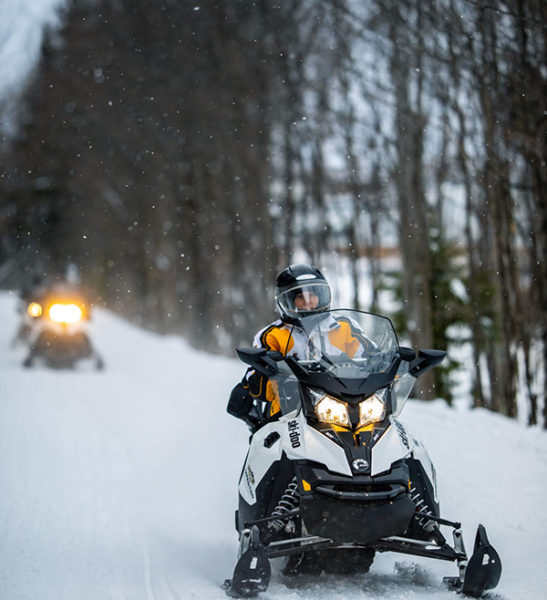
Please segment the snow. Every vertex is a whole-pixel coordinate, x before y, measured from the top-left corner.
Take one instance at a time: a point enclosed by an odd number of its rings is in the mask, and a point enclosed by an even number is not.
[[[34,67],[39,55],[45,27],[57,28],[60,22],[59,10],[66,0],[0,0],[0,13],[3,17],[0,21],[0,100],[17,90]]]
[[[0,445],[0,599],[5,600],[155,600],[226,597],[219,585],[232,573],[238,546],[232,516],[237,501],[236,484],[249,439],[244,425],[225,414],[226,399],[233,384],[240,378],[245,368],[235,360],[210,356],[193,350],[181,338],[156,336],[138,329],[106,311],[96,310],[91,324],[93,340],[106,361],[106,371],[52,371],[45,368],[22,369],[20,351],[9,346],[17,325],[16,296],[0,293]],[[443,516],[463,522],[467,550],[471,550],[477,523],[483,523],[502,558],[504,570],[493,599],[542,600],[547,586],[545,567],[547,521],[544,508],[547,467],[547,434],[484,411],[471,412],[461,404],[449,410],[442,401],[426,404],[410,401],[400,417],[413,433],[425,443],[436,465]],[[442,576],[457,574],[453,564],[396,555],[379,555],[368,575],[356,577],[321,576],[312,580],[285,582],[279,573],[281,562],[275,561],[271,584],[263,600],[333,598],[436,600],[456,597],[442,587]]]

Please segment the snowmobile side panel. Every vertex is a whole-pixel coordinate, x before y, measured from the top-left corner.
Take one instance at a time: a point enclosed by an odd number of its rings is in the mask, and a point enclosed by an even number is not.
[[[268,470],[254,488],[254,501],[250,504],[240,493],[238,516],[238,531],[247,527],[246,523],[250,523],[268,516],[272,513],[279,499],[295,475],[293,463],[287,459],[286,455],[283,453],[279,460],[273,462]],[[245,480],[248,475],[244,474]]]
[[[344,449],[322,434],[308,425],[305,416],[302,411],[298,415],[293,413],[266,425],[257,431],[253,436],[239,485],[239,493],[248,505],[253,505],[257,500],[257,487],[275,462],[280,460],[283,453],[291,460],[305,459],[322,464],[331,472],[352,475]],[[281,436],[274,444],[269,443],[272,433],[277,433]]]
[[[436,500],[433,482],[429,478],[425,468],[421,461],[414,458],[408,458],[404,460],[408,467],[410,483],[410,495],[416,507],[416,517],[412,522],[407,532],[408,536],[421,540],[426,540],[431,539],[432,530],[437,528],[434,524],[439,522],[440,516],[439,505]],[[456,525],[441,518],[440,522],[451,526]],[[435,519],[429,519],[430,515]]]
[[[392,424],[373,447],[371,454],[371,475],[374,476],[389,470],[393,463],[406,457],[411,453],[411,445],[405,429],[394,417],[389,417]]]
[[[280,422],[274,422],[266,425],[257,431],[253,436],[249,450],[239,483],[239,492],[242,497],[249,505],[253,505],[256,501],[256,491],[257,487],[273,464],[281,458],[283,448],[280,442],[270,445],[264,443],[267,437],[278,430],[280,426]]]
[[[414,439],[413,449],[412,453],[414,458],[419,461],[432,486],[433,498],[437,505],[439,501],[438,498],[436,476],[435,467],[434,469],[433,463],[426,449],[418,440]]]
[[[288,458],[295,460],[303,459],[316,462],[325,465],[329,471],[351,476],[352,472],[344,449],[308,424],[304,412],[300,412],[294,419],[287,419],[282,432],[283,438],[283,445],[287,454]]]
[[[411,482],[411,489],[418,491],[423,502],[417,504],[417,510],[422,511],[426,510],[430,512],[435,516],[440,517],[439,505],[436,496],[434,482],[430,477],[423,462],[414,456],[414,458],[409,458],[405,461],[409,468],[409,475]]]

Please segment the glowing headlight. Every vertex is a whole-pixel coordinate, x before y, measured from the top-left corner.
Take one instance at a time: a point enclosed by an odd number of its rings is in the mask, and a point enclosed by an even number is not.
[[[331,397],[324,395],[317,403],[315,407],[316,416],[320,422],[328,423],[346,427],[351,427],[348,409],[346,404]]]
[[[31,302],[28,306],[27,311],[30,316],[34,318],[40,317],[42,314],[42,307],[39,303],[33,302]]]
[[[359,403],[359,415],[360,417],[358,427],[362,427],[372,423],[381,422],[385,416],[385,406],[382,400],[375,394]]]
[[[49,316],[53,322],[71,324],[76,323],[82,318],[82,310],[76,304],[53,304],[49,310]]]

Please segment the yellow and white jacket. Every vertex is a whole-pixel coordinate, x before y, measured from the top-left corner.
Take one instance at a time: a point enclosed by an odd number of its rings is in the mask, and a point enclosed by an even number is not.
[[[253,346],[281,352],[282,356],[293,356],[300,359],[314,359],[313,334],[311,340],[306,332],[298,326],[286,323],[278,319],[262,329],[255,335]],[[350,319],[337,317],[337,319],[330,315],[318,325],[317,335],[321,336],[323,341],[328,340],[327,352],[331,355],[346,354],[351,358],[362,356],[373,349],[374,345]],[[271,383],[267,377],[249,368],[242,382],[244,387],[248,389],[252,397],[270,403],[269,416],[276,414],[280,409],[277,396]]]

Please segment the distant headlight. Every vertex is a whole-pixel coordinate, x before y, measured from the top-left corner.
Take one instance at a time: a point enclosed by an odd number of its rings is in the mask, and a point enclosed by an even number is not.
[[[42,314],[42,307],[39,303],[33,302],[32,302],[27,306],[27,311],[30,316],[34,318],[40,317]]]
[[[325,394],[319,393],[313,390],[310,390],[315,406],[315,412],[317,417],[320,422],[337,425],[344,427],[351,427],[348,408],[345,403]]]
[[[360,417],[358,427],[362,427],[372,423],[381,422],[385,416],[385,406],[382,398],[385,392],[377,393],[371,396],[359,404],[359,415]]]
[[[52,321],[59,323],[73,324],[79,322],[82,316],[82,312],[81,308],[74,304],[53,304],[49,310],[49,316]]]

